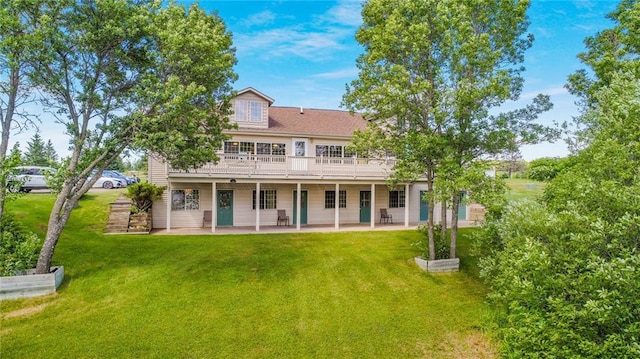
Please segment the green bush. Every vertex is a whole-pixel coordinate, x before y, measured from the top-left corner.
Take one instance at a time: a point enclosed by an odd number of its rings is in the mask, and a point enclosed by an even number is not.
[[[486,224],[480,236],[485,242],[486,255],[481,261],[481,275],[490,289],[489,300],[496,311],[499,335],[503,341],[502,354],[505,358],[623,358],[640,357],[640,327],[637,322],[640,315],[640,256],[637,249],[639,214],[630,210],[624,215],[608,218],[600,213],[609,211],[608,205],[599,205],[603,210],[590,213],[584,208],[567,208],[557,212],[549,205],[529,201],[516,203],[508,207],[502,216]],[[624,197],[631,203],[638,203],[640,193],[627,192]]]
[[[127,187],[128,192],[127,197],[131,198],[134,211],[138,213],[143,212],[148,212],[151,208],[154,200],[157,200],[161,198],[166,186],[158,186],[154,184],[143,182],[133,184]]]
[[[529,167],[526,172],[526,177],[530,179],[543,182],[552,180],[564,170],[572,165],[572,160],[569,156],[565,158],[541,158],[534,160],[529,163]]]
[[[0,275],[5,276],[9,276],[14,275],[23,270],[33,268],[35,265],[39,254],[39,250],[42,244],[36,234],[25,230],[17,224],[13,217],[6,213],[4,213],[2,218],[0,218]]]
[[[448,238],[449,230],[445,238],[443,238],[442,233],[442,225],[439,223],[434,225],[434,232],[435,236],[434,240],[435,244],[436,259],[450,259],[450,244]],[[427,229],[427,225],[422,225],[418,227],[418,231],[422,233],[422,238],[419,242],[415,244],[421,250],[423,258],[429,258],[428,234]]]

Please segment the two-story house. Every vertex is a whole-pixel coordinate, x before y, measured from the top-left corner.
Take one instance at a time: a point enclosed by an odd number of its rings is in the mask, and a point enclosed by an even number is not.
[[[231,139],[225,142],[220,150],[218,163],[187,171],[174,170],[168,164],[153,156],[149,158],[148,181],[160,185],[166,185],[167,189],[162,199],[154,203],[153,228],[167,228],[210,227],[212,233],[224,226],[253,227],[258,231],[264,226],[288,225],[298,229],[306,225],[325,225],[336,229],[345,224],[365,223],[372,227],[380,224],[381,209],[385,209],[393,222],[411,226],[427,219],[427,202],[421,199],[427,185],[419,182],[403,184],[395,188],[389,188],[386,181],[393,166],[393,158],[361,158],[347,150],[346,146],[355,131],[364,129],[368,121],[359,115],[343,111],[271,106],[274,100],[251,87],[238,92],[233,101],[234,114],[230,117],[239,127],[230,132]],[[466,219],[466,208],[461,208],[460,219]],[[290,218],[278,221],[278,213]]]

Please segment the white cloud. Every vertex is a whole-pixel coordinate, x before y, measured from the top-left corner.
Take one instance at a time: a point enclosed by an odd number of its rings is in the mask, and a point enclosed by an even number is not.
[[[309,31],[303,28],[296,26],[297,27],[280,28],[272,29],[246,34],[238,35],[235,39],[235,45],[239,52],[247,52],[252,55],[257,56],[265,60],[272,60],[276,58],[291,56],[297,56],[312,61],[324,61],[331,58],[333,55],[346,47],[340,41],[341,34],[332,32]]]
[[[545,94],[551,96],[556,96],[568,94],[570,93],[562,86],[554,86],[556,87],[552,87],[524,93],[521,95],[520,100],[527,100],[535,98],[539,93]]]
[[[300,22],[294,25],[286,25],[278,27],[279,19],[285,19],[290,15],[268,11],[264,11],[250,16],[242,25],[254,30],[234,34],[234,45],[238,52],[255,56],[265,61],[272,61],[276,59],[292,56],[315,62],[329,61],[339,56],[342,51],[348,48],[347,43],[352,42],[357,28],[361,23],[360,11],[362,6],[359,1],[347,0],[338,3],[323,13],[306,22]]]
[[[535,27],[533,30],[533,32],[536,37],[545,38],[551,38],[554,36],[553,31],[550,30],[550,29],[543,27]]]
[[[269,25],[275,22],[276,16],[274,13],[268,10],[266,10],[259,13],[254,14],[245,19],[246,20],[241,21],[241,25],[249,27],[254,26],[258,26]]]
[[[360,1],[350,0],[340,2],[335,6],[330,9],[320,17],[322,21],[339,24],[355,28],[362,24],[361,13],[362,6]]]
[[[358,69],[354,66],[355,67],[341,69],[329,72],[317,73],[312,76],[316,78],[331,79],[341,79],[356,78],[358,74]]]

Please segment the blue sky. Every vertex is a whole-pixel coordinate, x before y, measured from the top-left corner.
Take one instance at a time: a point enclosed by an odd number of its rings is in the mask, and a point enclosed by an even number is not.
[[[353,37],[361,21],[361,0],[321,1],[241,1],[200,0],[198,5],[210,11],[217,11],[232,34],[238,60],[235,71],[240,77],[233,86],[238,90],[248,87],[253,87],[274,99],[276,106],[286,106],[329,109],[339,109],[345,85],[357,77],[356,58],[363,50]],[[577,113],[573,98],[563,87],[568,75],[583,67],[575,55],[584,50],[583,39],[613,25],[604,16],[616,8],[618,1],[570,0],[532,0],[529,15],[531,24],[528,31],[536,37],[533,47],[527,51],[525,62],[525,86],[522,96],[522,104],[539,93],[550,94],[555,109],[544,114],[538,121],[545,124],[568,120]],[[564,156],[568,154],[565,144],[561,141],[554,144],[543,144],[522,148],[523,159],[529,160],[541,157]],[[43,124],[40,135],[46,140],[53,139],[60,154],[65,154],[66,140],[60,135],[61,129]],[[14,141],[20,141],[24,150],[32,132],[14,136]],[[193,1],[179,1],[185,5]]]
[[[353,37],[361,21],[361,0],[325,1],[199,1],[200,6],[209,10],[216,10],[233,34],[238,60],[236,68],[239,78],[234,87],[240,89],[251,86],[276,100],[274,105],[285,106],[338,109],[346,84],[357,77],[356,58],[363,50]],[[561,122],[577,114],[574,99],[563,87],[569,74],[583,67],[575,55],[584,50],[583,39],[613,25],[605,16],[616,8],[618,1],[533,0],[529,11],[530,23],[529,32],[535,36],[534,45],[527,51],[525,61],[525,87],[522,94],[522,104],[540,92],[550,95],[555,108],[539,118],[541,123],[550,124],[554,121]],[[553,144],[548,143],[522,148],[523,157],[527,160],[543,157],[564,156],[568,154],[564,141]]]

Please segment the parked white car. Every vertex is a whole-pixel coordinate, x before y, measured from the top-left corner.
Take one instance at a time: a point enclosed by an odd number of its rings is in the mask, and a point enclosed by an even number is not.
[[[38,189],[49,189],[46,178],[47,174],[52,174],[56,172],[56,169],[50,167],[34,166],[19,166],[15,168],[16,170],[16,175],[11,177],[10,182],[15,188],[21,192],[29,192]]]
[[[101,176],[96,182],[93,186],[93,188],[106,188],[104,189],[120,188],[124,187],[124,186],[121,180],[109,177]]]

